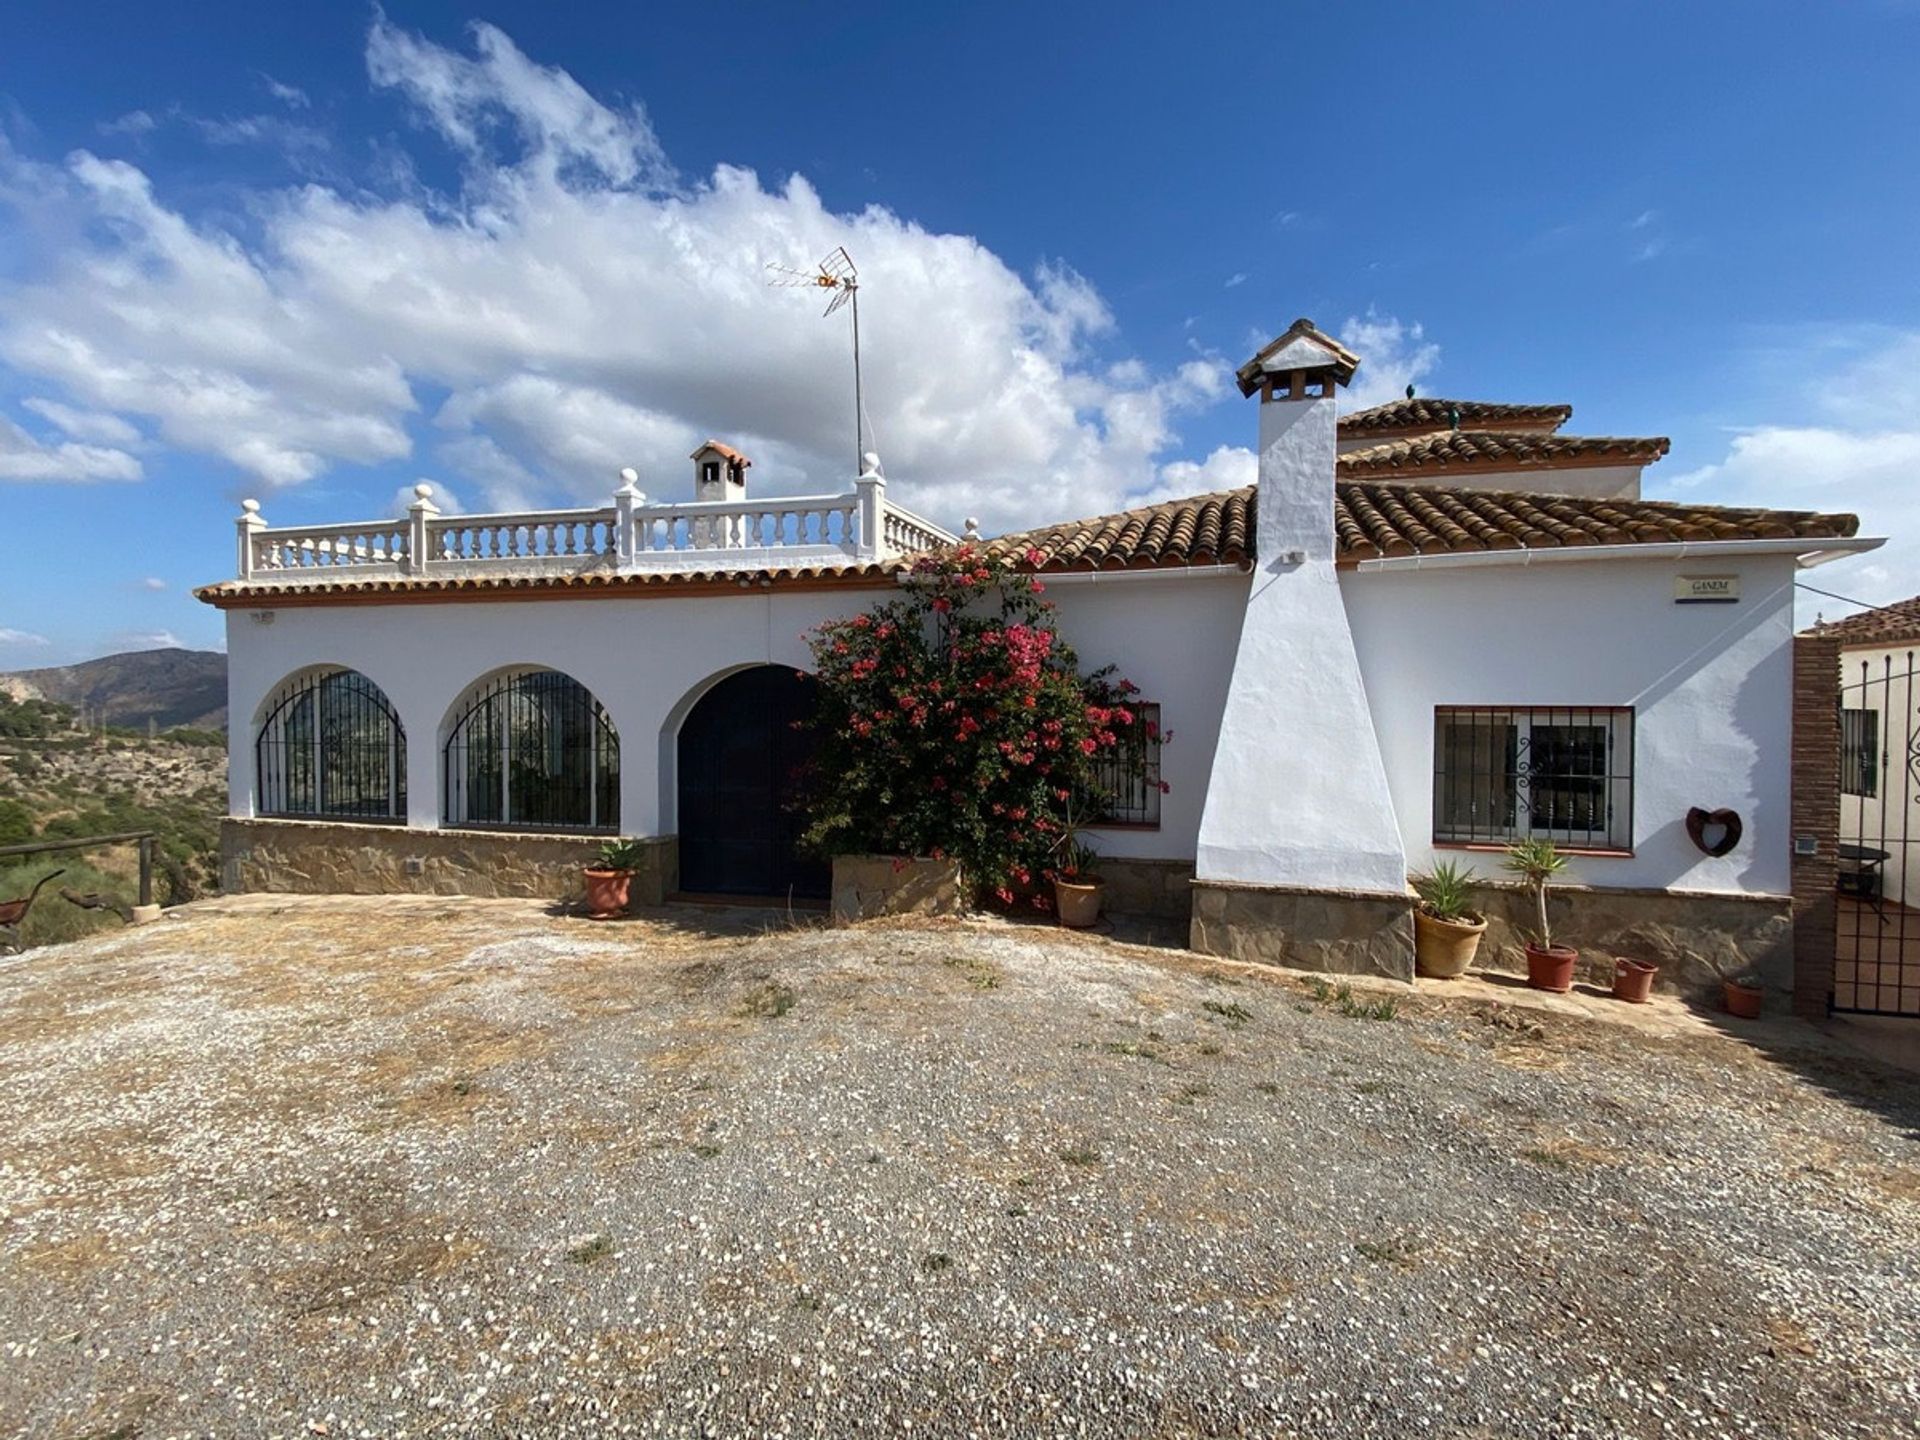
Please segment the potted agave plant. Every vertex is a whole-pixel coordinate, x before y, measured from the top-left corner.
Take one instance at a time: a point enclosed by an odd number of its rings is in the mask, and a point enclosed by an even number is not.
[[[1056,914],[1061,925],[1073,928],[1089,928],[1097,922],[1101,912],[1104,884],[1098,873],[1098,854],[1080,838],[1076,827],[1068,826],[1055,849],[1056,865],[1050,873],[1054,892]]]
[[[1420,900],[1415,910],[1416,964],[1419,975],[1434,978],[1456,978],[1470,967],[1487,926],[1485,918],[1468,907],[1473,871],[1448,860],[1436,863],[1428,874],[1414,878],[1413,884]]]
[[[1525,946],[1530,987],[1562,994],[1571,990],[1578,954],[1573,948],[1553,943],[1547,901],[1549,884],[1566,866],[1566,857],[1560,854],[1550,839],[1528,838],[1510,844],[1503,861],[1504,868],[1520,877],[1534,899],[1537,927]]]
[[[1723,1002],[1726,1012],[1738,1018],[1757,1019],[1762,1015],[1764,1000],[1764,988],[1761,976],[1748,970],[1730,977],[1723,976]]]
[[[594,862],[585,867],[584,874],[589,914],[594,919],[613,919],[625,914],[629,905],[631,880],[644,860],[644,849],[638,840],[620,839],[604,843]]]

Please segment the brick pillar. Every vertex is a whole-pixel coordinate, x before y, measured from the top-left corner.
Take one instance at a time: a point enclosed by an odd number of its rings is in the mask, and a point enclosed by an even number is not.
[[[1794,1010],[1804,1018],[1821,1019],[1829,1013],[1835,961],[1837,847],[1839,840],[1840,751],[1840,645],[1837,636],[1799,635],[1793,640],[1793,694],[1791,760],[1791,820],[1794,845],[1791,874],[1794,950]],[[1813,853],[1803,854],[1805,837],[1812,837]]]

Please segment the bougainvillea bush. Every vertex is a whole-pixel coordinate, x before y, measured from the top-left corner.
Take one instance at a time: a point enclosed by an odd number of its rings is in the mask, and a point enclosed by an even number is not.
[[[955,858],[975,892],[1010,903],[1021,896],[1044,908],[1046,876],[1073,869],[1074,827],[1106,810],[1115,781],[1138,784],[1145,754],[1133,685],[1107,668],[1085,675],[1073,650],[1061,637],[1041,580],[976,546],[963,545],[917,563],[901,596],[869,613],[824,624],[809,635],[818,682],[817,739],[803,843],[820,853],[877,853]]]

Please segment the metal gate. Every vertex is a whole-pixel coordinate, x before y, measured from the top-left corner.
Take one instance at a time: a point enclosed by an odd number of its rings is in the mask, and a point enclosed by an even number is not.
[[[1914,821],[1920,806],[1920,723],[1915,718],[1920,696],[1920,668],[1912,649],[1851,654],[1843,659],[1840,692],[1841,741],[1839,863],[1833,1010],[1853,1013],[1920,1016],[1920,828]]]

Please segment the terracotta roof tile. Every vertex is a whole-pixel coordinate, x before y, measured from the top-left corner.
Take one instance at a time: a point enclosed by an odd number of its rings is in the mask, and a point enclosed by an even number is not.
[[[1338,472],[1344,477],[1411,475],[1436,471],[1502,471],[1538,467],[1558,468],[1589,465],[1645,465],[1666,455],[1670,443],[1665,437],[1589,437],[1462,430],[1395,440],[1345,452],[1338,456]]]
[[[518,592],[597,594],[666,593],[696,585],[706,586],[736,584],[748,588],[762,583],[857,584],[888,580],[906,567],[907,560],[802,566],[723,568],[618,573],[604,568],[572,574],[541,573],[364,577],[343,573],[339,579],[306,578],[289,582],[228,580],[194,590],[195,598],[214,605],[301,603],[309,597],[337,599],[372,596],[419,597]]]
[[[1902,645],[1920,641],[1920,596],[1848,617],[1838,621],[1820,623],[1811,628],[1813,633],[1838,637],[1845,647],[1870,647]]]
[[[1855,515],[1466,490],[1458,487],[1350,480],[1336,483],[1334,506],[1337,560],[1351,562],[1382,557],[1696,541],[1801,538],[1813,541],[1854,536],[1859,526]],[[1248,486],[1000,537],[989,543],[993,553],[1016,556],[1035,549],[1040,569],[1080,570],[1237,563],[1255,554],[1255,487]]]
[[[1451,430],[1456,413],[1461,427],[1470,430],[1547,427],[1551,431],[1568,422],[1573,407],[1563,404],[1521,404],[1452,400],[1421,396],[1395,401],[1339,416],[1338,429],[1343,438]]]
[[[750,467],[752,463],[742,452],[723,442],[710,438],[698,449],[690,454],[689,459],[695,459],[708,451],[716,452],[728,461],[744,468]]]

